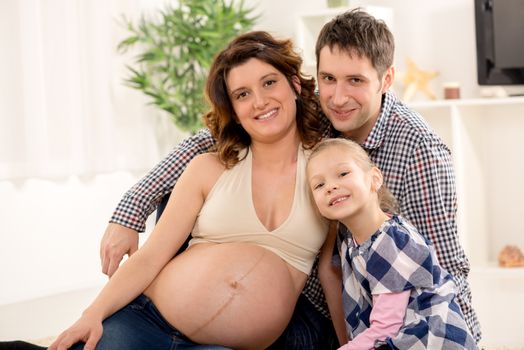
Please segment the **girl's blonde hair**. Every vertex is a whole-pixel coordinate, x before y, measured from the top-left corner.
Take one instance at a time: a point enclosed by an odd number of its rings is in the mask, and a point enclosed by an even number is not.
[[[357,143],[348,139],[336,138],[332,138],[330,139],[325,139],[314,147],[309,157],[308,161],[326,149],[337,147],[345,149],[351,152],[353,159],[366,171],[376,168],[380,171],[380,169],[374,164],[365,150]],[[385,212],[392,214],[398,213],[398,204],[394,196],[383,183],[377,192],[380,208]]]

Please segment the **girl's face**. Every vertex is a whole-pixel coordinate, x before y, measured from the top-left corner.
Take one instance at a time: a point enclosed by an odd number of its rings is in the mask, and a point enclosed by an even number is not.
[[[288,134],[297,132],[296,121],[296,94],[283,74],[274,67],[260,60],[253,58],[230,70],[226,80],[229,94],[238,121],[247,132],[253,140],[268,142],[279,139]],[[297,77],[294,83],[296,91],[301,92]]]
[[[380,185],[380,176],[376,167],[366,170],[356,161],[349,150],[334,146],[322,150],[309,161],[307,171],[310,188],[317,206],[321,214],[329,219],[343,221],[361,214],[367,215],[367,210],[375,210],[378,203],[376,191]]]

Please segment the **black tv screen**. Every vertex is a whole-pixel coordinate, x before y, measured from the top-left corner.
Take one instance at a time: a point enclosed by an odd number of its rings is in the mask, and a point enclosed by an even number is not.
[[[477,75],[479,85],[524,85],[524,0],[475,0],[475,11],[477,58]]]

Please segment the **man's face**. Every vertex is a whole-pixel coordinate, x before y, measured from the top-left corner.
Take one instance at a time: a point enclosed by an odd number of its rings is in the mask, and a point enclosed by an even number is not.
[[[393,78],[393,67],[389,68],[380,79],[369,58],[365,57],[360,57],[356,54],[351,55],[335,46],[332,50],[327,46],[320,50],[317,78],[321,105],[324,112],[335,128],[345,136],[350,138],[359,143],[363,143],[366,139],[374,125],[380,112],[382,95],[391,85]]]

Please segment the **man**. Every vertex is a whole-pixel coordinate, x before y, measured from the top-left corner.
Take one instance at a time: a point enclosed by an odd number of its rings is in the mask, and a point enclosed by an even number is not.
[[[401,214],[413,223],[421,233],[433,242],[440,262],[455,278],[459,289],[457,298],[475,340],[480,340],[480,327],[471,303],[471,294],[467,278],[470,266],[458,239],[456,220],[456,197],[455,180],[450,151],[419,115],[405,106],[389,91],[394,79],[393,57],[394,53],[394,38],[385,24],[359,9],[339,15],[323,27],[316,44],[317,76],[322,110],[332,125],[326,121],[326,135],[350,138],[363,146],[383,173],[387,185],[399,202]],[[203,130],[175,147],[174,151],[125,194],[115,212],[101,242],[102,272],[112,276],[124,254],[132,254],[138,248],[138,233],[144,230],[147,216],[156,208],[162,197],[168,194],[190,159],[196,155],[205,152],[214,144],[208,130]],[[337,346],[315,269],[305,287],[290,325],[273,348],[321,349]]]

